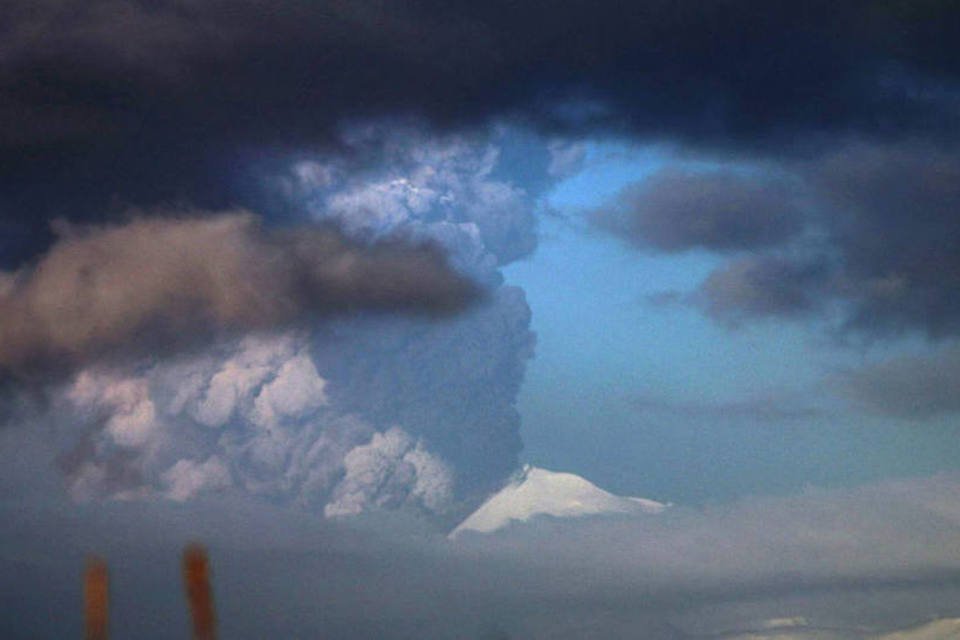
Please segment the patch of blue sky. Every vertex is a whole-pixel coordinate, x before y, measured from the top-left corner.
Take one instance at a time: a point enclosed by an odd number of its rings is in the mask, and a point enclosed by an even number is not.
[[[583,170],[556,185],[542,197],[557,214],[541,219],[541,243],[534,256],[505,268],[506,280],[526,289],[539,343],[519,399],[527,462],[577,472],[622,493],[647,493],[658,499],[695,502],[731,499],[743,494],[793,492],[808,484],[841,485],[952,468],[960,457],[956,428],[918,435],[910,425],[852,411],[827,386],[829,373],[877,357],[872,348],[842,348],[812,323],[762,322],[737,329],[720,326],[687,304],[651,305],[649,295],[664,291],[691,292],[722,259],[701,250],[669,255],[637,250],[587,224],[585,214],[613,197],[622,187],[652,173],[672,159],[667,149],[602,143],[589,145]],[[651,411],[641,403],[652,398],[668,407],[711,407],[758,398],[784,398],[800,407],[799,417],[780,422],[695,411]],[[883,353],[908,352],[919,345],[908,339],[898,346],[883,348]]]
[[[591,375],[582,384],[606,387],[701,393],[714,396],[746,390],[757,385],[795,384],[801,371],[809,378],[816,368],[809,360],[809,334],[796,326],[767,323],[740,332],[720,327],[685,304],[654,304],[649,297],[664,292],[690,293],[721,262],[719,257],[700,251],[668,255],[639,251],[585,224],[568,224],[569,217],[582,221],[584,212],[603,204],[625,185],[650,174],[670,159],[665,150],[602,144],[589,147],[584,170],[561,183],[545,197],[562,216],[541,220],[542,241],[534,257],[506,268],[507,280],[525,288],[534,312],[534,327],[539,336],[538,360],[532,365],[531,378],[541,375],[579,375],[586,369]],[[784,361],[796,360],[807,364],[786,371]]]

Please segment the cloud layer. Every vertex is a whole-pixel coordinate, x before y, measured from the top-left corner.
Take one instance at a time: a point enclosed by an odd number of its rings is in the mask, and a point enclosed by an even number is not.
[[[395,513],[348,520],[325,520],[302,511],[279,508],[235,495],[183,503],[112,502],[65,508],[57,495],[39,489],[33,477],[45,458],[32,428],[0,432],[0,449],[20,455],[0,471],[0,508],[3,512],[0,594],[18,606],[18,615],[0,618],[5,637],[61,636],[80,623],[76,580],[86,552],[107,554],[115,587],[114,632],[162,638],[186,620],[176,568],[182,542],[199,537],[211,548],[219,619],[224,636],[253,639],[264,635],[403,638],[419,634],[439,638],[651,638],[671,640],[724,637],[777,637],[776,630],[805,639],[874,640],[895,629],[922,628],[933,618],[958,617],[958,478],[948,475],[841,490],[810,489],[793,498],[750,498],[731,505],[694,509],[675,507],[659,515],[568,520],[543,519],[512,528],[499,537],[463,536],[452,544],[439,532]],[[357,471],[382,454],[395,461],[417,450],[393,435],[385,434],[361,446],[351,465]],[[26,488],[34,498],[26,505],[11,499]],[[947,619],[933,628],[953,628]],[[54,605],[63,615],[48,615]]]
[[[346,119],[414,114],[443,129],[509,118],[549,132],[613,131],[715,148],[748,148],[790,152],[824,143],[831,134],[951,136],[956,133],[957,36],[951,3],[825,2],[787,4],[749,0],[685,7],[672,1],[652,0],[626,10],[620,3],[575,1],[556,8],[535,3],[424,2],[386,7],[376,1],[289,3],[209,0],[147,4],[105,0],[14,0],[4,3],[0,54],[0,161],[5,166],[0,203],[0,257],[8,269],[51,242],[45,224],[50,217],[101,218],[111,202],[147,206],[183,201],[208,210],[249,203],[243,179],[247,159],[336,145],[336,132]]]

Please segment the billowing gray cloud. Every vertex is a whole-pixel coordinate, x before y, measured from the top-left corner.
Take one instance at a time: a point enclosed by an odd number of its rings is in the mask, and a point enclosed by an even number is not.
[[[960,206],[960,158],[955,149],[916,141],[885,145],[849,144],[813,163],[808,169],[810,182],[824,203],[824,225],[829,235],[829,248],[839,255],[838,296],[851,302],[850,326],[875,333],[896,333],[916,328],[934,337],[955,334],[960,328],[960,256],[956,250],[960,240],[960,228],[956,213]]]
[[[73,426],[60,437],[78,442],[61,460],[71,496],[81,500],[93,498],[127,499],[164,497],[178,502],[229,489],[324,511],[328,516],[353,515],[375,507],[401,507],[409,502],[439,514],[451,506],[454,477],[444,464],[397,425],[379,431],[359,416],[344,413],[331,405],[326,381],[318,372],[305,336],[295,334],[248,336],[241,341],[132,372],[93,368],[84,370],[56,397],[55,420],[62,414],[72,416]]]
[[[717,251],[729,251],[759,249],[782,244],[799,233],[803,225],[802,213],[795,201],[797,197],[782,180],[767,175],[743,174],[728,170],[694,170],[672,167],[660,171],[623,189],[614,201],[594,213],[594,222],[639,247],[671,252],[700,248]]]
[[[75,499],[170,499],[182,501],[229,489],[336,517],[385,508],[415,509],[444,522],[471,507],[516,467],[520,444],[515,399],[530,350],[529,311],[519,291],[509,288],[496,292],[488,304],[443,322],[367,318],[365,322],[315,324],[311,331],[265,332],[227,340],[182,355],[129,363],[88,365],[52,394],[44,414],[18,417],[20,422],[52,421],[61,451],[59,462],[69,492]]]
[[[344,458],[344,475],[333,491],[332,499],[325,507],[324,514],[331,517],[359,514],[373,507],[381,508],[401,505],[408,500],[417,502],[430,511],[441,511],[448,508],[452,498],[453,474],[443,462],[424,449],[421,443],[416,443],[401,429],[394,427],[384,433],[374,434],[369,443],[351,449]]]
[[[316,315],[361,310],[400,310],[439,313],[461,309],[477,294],[474,285],[451,269],[438,249],[422,244],[384,242],[370,246],[354,243],[335,231],[307,227],[277,232],[264,230],[253,215],[241,212],[202,218],[140,218],[120,226],[65,230],[58,243],[35,264],[0,278],[0,369],[20,372],[52,365],[76,365],[97,356],[138,345],[175,344],[225,330],[253,330],[285,325]]]
[[[319,371],[331,380],[330,394],[338,407],[378,425],[398,424],[423,441],[454,469],[459,487],[480,500],[516,468],[522,444],[516,400],[529,358],[533,355],[535,336],[530,328],[531,312],[522,289],[505,285],[492,293],[486,303],[449,321],[424,326],[413,321],[351,324],[337,323],[333,331],[337,341],[315,340],[315,357]]]
[[[960,161],[953,148],[915,141],[878,144],[848,141],[804,161],[784,164],[802,189],[807,232],[781,248],[754,247],[759,250],[720,265],[689,299],[701,305],[710,315],[726,321],[745,321],[755,318],[812,316],[825,311],[835,328],[878,336],[895,336],[914,331],[935,339],[955,335],[960,329],[960,278],[960,259],[955,249],[960,241],[960,231],[955,214],[960,204]],[[768,233],[776,235],[780,226],[770,220]]]
[[[314,339],[314,357],[322,374],[330,378],[336,406],[385,429],[396,423],[423,441],[454,469],[458,490],[479,499],[515,468],[520,447],[520,418],[515,403],[534,344],[529,307],[522,289],[504,284],[499,268],[530,253],[536,242],[536,195],[518,187],[501,158],[502,139],[496,134],[489,136],[455,134],[436,136],[405,123],[372,123],[345,130],[343,144],[350,152],[343,156],[315,153],[272,179],[276,194],[303,208],[315,219],[334,224],[351,236],[368,240],[395,235],[425,239],[444,248],[452,265],[488,286],[489,294],[481,305],[445,322],[425,324],[414,318],[353,318],[330,329],[337,340]]]
[[[13,296],[19,287],[42,292],[92,259],[94,299],[116,281],[126,307],[101,311],[101,322],[152,313],[170,313],[168,330],[190,327],[190,349],[147,349],[157,343],[145,329],[103,333],[117,342],[87,348],[77,366],[45,385],[47,404],[10,422],[50,423],[68,493],[77,499],[189,501],[230,490],[336,517],[386,509],[416,511],[438,521],[454,520],[482,499],[516,468],[521,446],[516,398],[533,345],[529,308],[521,289],[504,285],[499,266],[526,252],[533,241],[533,198],[503,178],[495,178],[499,148],[488,138],[454,136],[436,139],[410,129],[377,126],[354,130],[356,155],[367,157],[362,169],[341,158],[317,153],[265,178],[276,197],[301,205],[321,226],[263,229],[249,213],[185,219],[145,219],[66,237],[27,276],[44,280],[0,283]],[[441,276],[449,278],[454,306],[444,307]],[[485,290],[483,302],[465,306],[480,285]],[[441,272],[415,275],[416,260]],[[110,348],[126,348],[127,358],[111,358]],[[307,266],[318,270],[318,284],[311,286]],[[392,309],[429,313],[377,313]]]

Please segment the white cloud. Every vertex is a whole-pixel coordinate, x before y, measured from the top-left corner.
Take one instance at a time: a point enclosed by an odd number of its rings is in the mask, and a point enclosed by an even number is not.
[[[211,427],[221,427],[237,415],[264,428],[273,427],[286,418],[301,419],[328,403],[325,391],[326,381],[320,377],[302,339],[296,339],[292,333],[270,336],[249,336],[240,342],[236,353],[222,364],[206,385],[196,384],[194,376],[188,376],[187,383],[179,389],[171,408],[182,410],[182,406],[189,406],[192,416],[199,422]]]
[[[453,500],[454,475],[448,466],[398,426],[380,433],[365,420],[330,408],[326,379],[320,376],[310,350],[311,341],[302,333],[252,335],[206,352],[132,372],[82,371],[62,395],[68,409],[82,409],[91,421],[93,440],[81,439],[71,455],[68,473],[72,494],[83,499],[95,497],[128,498],[162,495],[177,501],[190,500],[204,491],[236,485],[250,492],[325,510],[328,515],[357,514],[365,510],[414,504],[433,512],[443,512]]]
[[[395,507],[410,503],[419,504],[436,511],[446,507],[451,495],[452,477],[445,465],[425,450],[401,429],[394,427],[383,433],[375,433],[369,443],[354,448],[344,458],[345,476],[334,489],[332,498],[324,510],[325,515],[332,517],[358,514],[374,506],[379,507],[390,506]]]
[[[161,481],[166,489],[164,493],[165,497],[181,502],[193,498],[203,491],[225,488],[231,484],[231,477],[227,467],[217,456],[212,456],[202,463],[186,459],[180,460],[161,475]]]
[[[194,417],[201,423],[211,427],[221,427],[234,416],[238,403],[245,397],[270,374],[270,368],[265,365],[243,367],[229,360],[210,380],[203,398],[195,404]],[[192,390],[184,390],[188,393]]]
[[[147,379],[141,378],[117,378],[107,374],[83,370],[76,378],[72,386],[68,391],[68,397],[80,408],[106,412],[108,416],[103,433],[118,445],[125,447],[143,447],[159,429],[155,406],[150,396]]]
[[[399,233],[438,242],[450,251],[457,266],[474,274],[488,274],[495,268],[528,254],[535,246],[535,200],[525,190],[505,179],[493,176],[499,162],[500,151],[494,142],[481,137],[457,135],[431,136],[413,126],[393,126],[369,124],[344,131],[344,143],[366,160],[363,170],[350,171],[339,158],[300,161],[282,181],[282,193],[299,204],[305,204],[315,218],[336,222],[351,235],[363,238],[377,238]]]
[[[263,427],[276,426],[283,418],[298,418],[315,410],[328,403],[325,391],[326,382],[319,376],[313,362],[304,350],[283,363],[272,380],[262,386],[254,401],[250,420]]]

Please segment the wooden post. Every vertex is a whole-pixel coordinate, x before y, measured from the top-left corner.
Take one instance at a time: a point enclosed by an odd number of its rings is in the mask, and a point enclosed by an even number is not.
[[[205,549],[198,545],[190,545],[185,548],[183,555],[183,572],[185,588],[190,610],[194,640],[216,640],[215,615],[210,580],[209,563]]]
[[[95,556],[90,556],[87,561],[84,576],[84,587],[83,591],[85,616],[85,640],[108,640],[109,592],[109,581],[107,565],[103,559]]]

